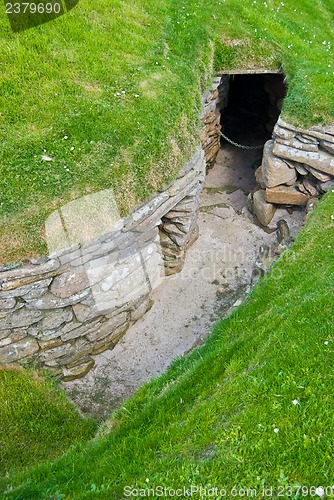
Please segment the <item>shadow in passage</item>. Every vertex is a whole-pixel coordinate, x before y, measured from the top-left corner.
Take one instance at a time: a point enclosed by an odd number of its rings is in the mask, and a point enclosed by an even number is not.
[[[224,134],[234,141],[247,145],[259,145],[263,144],[271,137],[273,130],[281,111],[284,98],[286,94],[286,88],[283,74],[240,74],[231,76],[229,83],[228,102],[222,111],[221,116],[221,120],[222,130]]]

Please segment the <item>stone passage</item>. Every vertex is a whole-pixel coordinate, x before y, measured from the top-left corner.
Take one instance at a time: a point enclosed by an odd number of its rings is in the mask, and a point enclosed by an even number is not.
[[[202,146],[205,152],[208,169],[214,164],[219,148],[228,142],[225,138],[221,138],[221,132],[235,143],[252,146],[264,144],[261,164],[255,173],[257,187],[248,196],[248,206],[263,227],[269,224],[279,206],[293,207],[297,206],[314,205],[313,198],[316,198],[333,187],[334,171],[334,127],[313,127],[306,129],[295,127],[281,119],[280,115],[286,91],[283,74],[268,71],[256,72],[252,70],[245,70],[234,74],[216,76],[212,89],[205,97],[202,119],[204,124],[203,131]]]
[[[35,362],[67,380],[83,376],[95,365],[91,355],[113,348],[128,328],[146,312],[151,304],[151,291],[161,283],[164,276],[178,272],[182,269],[187,248],[198,236],[197,219],[200,193],[206,172],[214,163],[221,144],[221,131],[242,132],[240,122],[236,128],[236,88],[230,95],[231,75],[218,75],[211,88],[203,97],[201,146],[181,171],[176,181],[154,196],[124,220],[118,216],[111,190],[106,190],[71,202],[52,214],[47,220],[46,231],[50,245],[50,255],[13,266],[0,268],[0,364]],[[333,187],[334,169],[334,127],[297,128],[279,118],[270,140],[266,142],[263,152],[262,164],[256,171],[257,189],[249,194],[249,206],[262,225],[269,224],[278,206],[304,205]],[[280,108],[282,96],[282,80],[266,76],[251,113],[245,108],[253,103],[244,104],[242,124],[247,122],[247,130],[256,128],[267,139]],[[261,102],[265,109],[265,116],[261,117],[258,109]]]

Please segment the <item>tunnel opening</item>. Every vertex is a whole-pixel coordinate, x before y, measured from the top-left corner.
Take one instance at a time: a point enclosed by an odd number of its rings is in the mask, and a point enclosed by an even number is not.
[[[275,125],[280,115],[287,90],[284,73],[265,70],[243,70],[234,74],[221,74],[218,89],[218,97],[217,112],[219,119],[218,129],[220,138],[218,147],[220,151],[216,160],[225,162],[228,167],[228,176],[230,184],[234,186],[238,185],[247,195],[260,187],[257,173],[262,163],[264,144],[272,137]]]
[[[221,137],[221,144],[222,146],[228,142],[228,139],[241,145],[260,146],[264,144],[267,140],[271,138],[273,130],[281,111],[284,98],[286,94],[286,87],[283,74],[279,73],[270,74],[266,73],[264,74],[238,74],[230,75],[228,81],[226,96],[223,109],[221,109],[221,119],[220,123],[222,132],[227,138]]]

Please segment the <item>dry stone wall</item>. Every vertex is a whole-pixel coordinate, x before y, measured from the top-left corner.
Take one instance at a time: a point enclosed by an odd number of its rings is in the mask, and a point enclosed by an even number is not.
[[[66,381],[85,375],[94,365],[93,355],[113,347],[133,322],[140,318],[151,306],[150,294],[154,288],[160,284],[164,276],[180,270],[183,264],[185,251],[197,235],[196,221],[199,195],[205,175],[205,162],[203,149],[199,148],[191,160],[185,165],[176,181],[139,208],[126,219],[117,219],[109,231],[83,244],[77,243],[68,248],[37,260],[31,260],[13,269],[2,268],[0,274],[0,365],[18,362],[24,364],[33,362],[54,372]],[[69,211],[65,207],[60,218],[56,212],[51,217],[53,234]],[[92,215],[90,211],[79,218],[82,233],[87,233]],[[67,230],[62,232],[61,242],[65,240],[72,228],[70,223]],[[78,216],[75,205],[72,213]]]
[[[316,126],[306,129],[298,128],[285,122],[280,117],[274,128],[273,138],[264,145],[262,164],[256,172],[256,178],[260,188],[249,196],[249,206],[259,220],[261,224],[265,225],[269,224],[278,205],[285,205],[289,206],[298,205],[303,206],[330,189],[334,188],[334,127],[323,128]]]
[[[229,78],[226,74],[215,78],[211,89],[204,95],[202,100],[203,108],[201,118],[203,125],[201,139],[202,147],[204,151],[207,167],[209,169],[213,167],[220,148],[221,115],[221,111],[227,103],[227,97],[229,89]]]

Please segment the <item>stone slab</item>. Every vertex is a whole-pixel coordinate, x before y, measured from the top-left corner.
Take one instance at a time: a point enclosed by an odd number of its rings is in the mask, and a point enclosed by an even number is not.
[[[307,171],[313,175],[316,179],[322,182],[326,182],[332,178],[329,174],[325,174],[309,166],[307,166]]]
[[[35,276],[34,280],[28,283],[21,286],[16,286],[11,288],[7,287],[7,289],[3,291],[0,291],[0,299],[3,299],[19,297],[36,298],[43,294],[46,290],[50,284],[53,278],[42,279],[38,279],[37,280]],[[17,280],[14,285],[18,284]]]
[[[295,187],[282,186],[278,186],[273,188],[267,188],[266,190],[265,199],[268,203],[288,205],[302,205],[300,206],[306,205],[309,197],[306,195],[298,191]]]
[[[274,142],[277,142],[288,146],[293,148],[300,149],[304,151],[307,151],[316,152],[319,150],[318,145],[319,144],[315,143],[301,141],[295,137],[292,138],[288,139],[285,139],[279,138]]]
[[[0,319],[0,330],[4,330],[10,328],[16,328],[28,326],[37,323],[43,316],[42,311],[38,310],[33,310],[27,307],[23,307],[1,318]]]
[[[38,352],[39,348],[38,342],[33,338],[28,338],[17,342],[15,344],[11,344],[0,348],[0,364],[11,363],[20,360],[25,357],[34,355]]]
[[[291,124],[286,122],[280,117],[277,122],[278,126],[283,128],[294,132],[300,134],[304,134],[304,135],[313,137],[320,140],[325,140],[331,143],[334,142],[334,126],[326,126],[326,130],[322,127],[318,126],[313,126],[308,129],[298,128]]]
[[[71,367],[64,367],[62,371],[63,375],[62,380],[63,382],[67,382],[84,377],[95,365],[95,363],[94,359],[90,358],[88,359],[84,359],[81,363]]]
[[[72,311],[69,309],[64,309],[60,310],[55,310],[45,311],[43,314],[43,318],[39,321],[37,325],[41,331],[46,330],[57,328],[64,323],[68,322],[72,319],[73,315]]]
[[[64,298],[57,297],[49,292],[44,295],[40,298],[37,299],[27,300],[28,304],[33,308],[38,310],[49,309],[54,309],[61,308],[78,303],[83,299],[88,297],[91,292],[90,287],[81,292],[71,296],[72,297]]]
[[[321,142],[320,140],[320,146],[328,152],[333,155],[334,155],[334,144],[330,142],[322,140]]]
[[[334,180],[330,180],[326,182],[320,182],[319,181],[318,186],[321,192],[327,192],[332,190],[333,188],[334,190]]]
[[[94,331],[86,335],[89,340],[94,343],[104,338],[104,337],[112,335],[115,330],[117,330],[120,325],[124,325],[127,321],[128,314],[124,312],[120,314],[111,318],[100,324],[98,328]]]
[[[261,189],[253,193],[253,212],[254,214],[262,225],[267,226],[270,222],[275,214],[276,208],[273,204],[267,202],[265,196],[265,190]]]
[[[15,298],[5,298],[1,299],[0,297],[0,311],[2,311],[15,308],[16,302]]]
[[[8,270],[10,271],[1,272],[0,277],[1,289],[5,290],[10,289],[11,284],[13,288],[17,286],[21,286],[21,284],[16,284],[15,280],[18,280],[18,282],[24,281],[26,277],[27,281],[21,283],[24,284],[34,281],[36,276],[41,280],[41,275],[52,273],[60,267],[60,262],[56,259],[51,259],[46,262],[40,265],[33,265],[23,266],[16,269]],[[31,278],[31,281],[28,281],[28,278]]]
[[[89,281],[87,275],[86,269],[83,267],[78,268],[62,274],[53,279],[50,289],[51,293],[57,297],[63,298],[67,298],[72,296],[86,289],[89,285]]]

